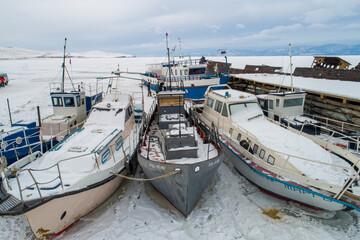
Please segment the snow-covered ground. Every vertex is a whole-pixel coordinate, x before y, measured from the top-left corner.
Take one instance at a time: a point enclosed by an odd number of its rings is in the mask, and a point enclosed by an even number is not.
[[[263,193],[234,170],[227,159],[226,164],[222,164],[214,180],[199,201],[195,208],[186,219],[160,194],[148,183],[126,181],[112,197],[97,209],[81,219],[55,239],[184,239],[274,239],[278,240],[297,239],[360,239],[360,213],[353,211],[332,213],[312,210],[294,203],[277,199]],[[53,58],[0,60],[0,72],[8,73],[10,80],[9,85],[4,88],[0,88],[0,124],[9,125],[9,120],[6,99],[9,99],[14,121],[23,120],[37,120],[36,106],[40,106],[42,118],[52,113],[49,94],[49,82],[54,81],[59,81],[61,76],[61,59]],[[75,81],[95,82],[96,77],[107,76],[120,65],[120,71],[139,72],[145,71],[146,64],[163,61],[165,58],[74,58],[68,68],[69,72]],[[20,217],[0,219],[1,239],[34,239],[30,229],[24,218]],[[242,67],[246,64],[266,64],[274,66],[281,66],[281,57],[264,58],[228,57],[235,67]],[[122,80],[121,87],[124,92],[140,91],[138,80],[126,78]],[[263,210],[278,209],[280,219],[274,219],[263,214]],[[298,57],[300,62],[310,62],[305,66],[311,66],[312,59],[300,59],[310,57]],[[138,172],[137,177],[144,177],[142,173]],[[135,78],[141,78],[136,75],[126,75]],[[295,64],[297,57],[293,57]],[[213,59],[224,60],[218,57]]]

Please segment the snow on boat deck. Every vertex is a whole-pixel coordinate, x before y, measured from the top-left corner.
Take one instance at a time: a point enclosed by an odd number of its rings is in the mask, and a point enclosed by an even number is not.
[[[312,178],[321,180],[338,185],[343,185],[345,180],[349,177],[349,172],[344,170],[340,171],[338,167],[331,166],[327,164],[342,166],[345,168],[351,168],[346,162],[339,158],[334,157],[327,151],[307,138],[292,132],[270,122],[263,116],[249,120],[248,119],[249,116],[255,116],[259,113],[257,111],[253,111],[247,114],[242,111],[242,115],[233,115],[231,119],[252,134],[258,139],[260,143],[277,152],[299,157],[300,158],[292,157],[289,158],[289,162],[307,176]],[[320,162],[318,163],[301,159],[302,158]]]

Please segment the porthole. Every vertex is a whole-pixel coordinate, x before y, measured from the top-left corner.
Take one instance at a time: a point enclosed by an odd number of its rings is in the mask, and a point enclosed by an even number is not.
[[[61,221],[66,215],[66,211],[64,211],[60,218]]]

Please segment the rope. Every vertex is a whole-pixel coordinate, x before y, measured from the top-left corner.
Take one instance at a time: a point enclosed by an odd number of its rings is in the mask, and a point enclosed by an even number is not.
[[[109,172],[114,175],[128,180],[141,181],[150,181],[163,178],[171,176],[179,173],[180,175],[182,171],[179,169],[180,170],[175,170],[167,173],[163,175],[148,179],[136,178],[126,176],[112,172]]]

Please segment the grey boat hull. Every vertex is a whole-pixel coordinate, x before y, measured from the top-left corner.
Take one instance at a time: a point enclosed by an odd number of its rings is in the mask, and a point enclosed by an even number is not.
[[[183,215],[187,216],[194,207],[198,200],[213,178],[218,168],[224,159],[224,155],[220,154],[216,157],[211,159],[195,163],[187,164],[178,164],[159,162],[148,160],[139,154],[138,157],[139,164],[143,170],[147,178],[151,178],[160,176],[180,168],[181,173],[159,179],[153,180],[152,179],[151,184],[171,202]]]

